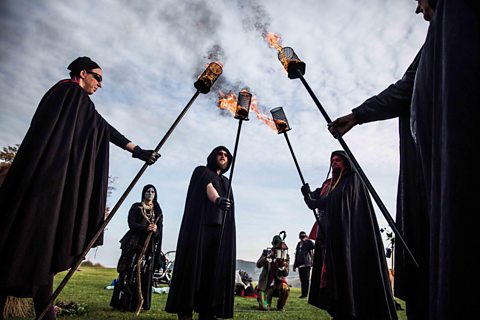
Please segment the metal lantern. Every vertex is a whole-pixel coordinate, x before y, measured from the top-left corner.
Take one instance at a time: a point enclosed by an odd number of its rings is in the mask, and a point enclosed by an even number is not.
[[[278,54],[278,58],[284,67],[287,72],[290,79],[294,79],[299,78],[305,74],[306,64],[298,58],[294,50],[290,47],[282,47]]]
[[[287,119],[282,107],[279,107],[275,108],[270,111],[272,115],[274,123],[276,127],[278,133],[284,133],[290,130],[291,130]]]
[[[248,117],[252,96],[252,94],[247,91],[240,91],[238,97],[237,102],[237,106],[235,112],[235,118],[241,120],[249,120]]]
[[[199,78],[194,84],[195,88],[200,92],[205,94],[208,93],[215,82],[222,73],[223,71],[222,67],[219,63],[213,62],[211,62]]]
[[[287,260],[288,254],[288,246],[284,243],[286,242],[282,241],[276,246],[272,248],[274,255],[274,256],[276,260]]]

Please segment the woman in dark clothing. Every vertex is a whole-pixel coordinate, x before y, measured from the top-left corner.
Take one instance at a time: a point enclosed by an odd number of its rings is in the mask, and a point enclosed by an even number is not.
[[[328,311],[335,320],[355,319],[382,320],[396,320],[397,316],[392,291],[389,280],[384,248],[368,191],[362,183],[349,161],[344,151],[334,151],[330,158],[332,177],[324,182],[320,189],[310,193],[308,184],[301,188],[306,202],[310,209],[319,209],[320,223],[316,237],[312,276],[308,302],[317,307]]]
[[[158,266],[160,259],[163,225],[163,213],[157,201],[157,192],[154,186],[149,184],[144,187],[142,193],[142,202],[134,203],[129,211],[128,222],[130,229],[120,241],[121,245],[122,253],[118,263],[117,270],[119,273],[118,281],[115,286],[110,305],[117,309],[140,312],[142,310],[149,310],[151,305],[152,285],[152,280],[154,271]]]

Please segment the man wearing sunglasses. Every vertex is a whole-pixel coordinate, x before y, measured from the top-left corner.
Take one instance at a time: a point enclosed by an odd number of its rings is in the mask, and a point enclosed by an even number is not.
[[[3,309],[7,295],[23,297],[33,297],[37,315],[43,310],[52,293],[54,275],[71,267],[104,221],[108,180],[109,154],[109,142],[129,151],[134,156],[152,165],[160,155],[151,150],[143,150],[122,135],[99,114],[89,96],[102,87],[102,69],[88,57],[79,57],[69,64],[70,79],[58,81],[43,97],[35,113],[30,126],[7,175],[0,189],[0,255],[2,259],[0,274],[9,275],[0,279],[0,313]],[[56,319],[52,305],[44,319]],[[104,239],[100,238],[95,245],[101,245]]]
[[[191,320],[193,311],[198,312],[198,320],[204,320],[222,318],[233,318],[235,282],[236,248],[234,206],[232,192],[227,196],[229,181],[223,174],[229,170],[232,160],[232,156],[229,150],[222,146],[218,146],[207,156],[207,166],[198,166],[193,172],[188,189],[183,217],[177,244],[175,262],[171,284],[165,310],[170,313],[177,313],[180,320]]]

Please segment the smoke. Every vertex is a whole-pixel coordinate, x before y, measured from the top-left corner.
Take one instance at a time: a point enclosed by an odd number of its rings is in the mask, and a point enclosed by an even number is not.
[[[267,11],[262,4],[260,4],[255,0],[239,0],[238,4],[242,11],[243,18],[242,19],[242,25],[245,31],[256,31],[265,39],[267,35],[270,31],[270,24],[271,18]]]

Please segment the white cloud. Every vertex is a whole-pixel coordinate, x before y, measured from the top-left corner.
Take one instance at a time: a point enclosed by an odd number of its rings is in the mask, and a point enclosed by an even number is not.
[[[423,41],[427,26],[420,16],[414,16],[415,2],[374,0],[326,1],[169,1],[45,1],[9,0],[0,4],[0,92],[2,100],[0,108],[0,146],[12,145],[21,141],[41,96],[58,80],[68,75],[66,65],[80,54],[89,56],[101,65],[105,74],[104,88],[92,97],[100,113],[123,134],[145,148],[154,148],[194,93],[193,83],[208,61],[207,52],[216,43],[223,49],[222,62],[226,65],[222,76],[224,85],[248,85],[266,111],[283,105],[292,129],[288,134],[306,180],[313,186],[320,185],[326,174],[330,151],[341,148],[327,131],[325,122],[300,81],[287,79],[274,50],[268,47],[252,23],[282,35],[284,45],[293,47],[298,55],[307,65],[305,77],[332,119],[346,113],[402,76]],[[273,234],[287,230],[287,243],[294,247],[299,230],[309,231],[314,218],[302,201],[299,189],[301,183],[284,138],[265,126],[253,116],[243,125],[233,183],[237,207],[238,257],[253,260],[270,242]],[[136,202],[143,184],[152,183],[157,186],[165,213],[164,250],[174,250],[190,175],[194,167],[204,163],[212,148],[221,144],[228,146],[232,151],[238,122],[216,110],[214,89],[209,95],[200,95],[161,150],[162,158],[145,173],[108,227],[105,245],[96,252],[96,260],[114,266],[119,253],[118,241],[126,231],[126,214],[131,203]],[[398,166],[398,138],[396,120],[391,120],[357,127],[345,139],[394,217]],[[112,206],[140,168],[142,163],[112,145],[110,174],[118,177],[113,195],[108,201]],[[383,218],[379,216],[380,225],[384,227]]]

